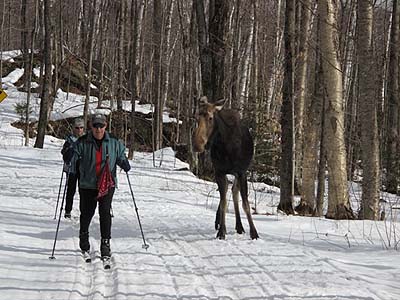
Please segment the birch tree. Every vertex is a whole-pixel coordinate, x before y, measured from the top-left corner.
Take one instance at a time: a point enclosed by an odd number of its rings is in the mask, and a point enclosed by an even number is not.
[[[162,51],[164,59],[162,65],[166,67],[163,68],[163,73],[162,94],[162,100],[163,105],[166,105],[169,92],[170,76],[170,69],[171,61],[175,46],[176,42],[171,42],[172,33],[171,35],[172,20],[172,16],[174,11],[175,5],[175,0],[170,0],[169,5],[167,8],[167,13],[165,19],[165,36],[163,46],[163,51]]]
[[[325,128],[326,132],[327,154],[327,161],[329,177],[328,187],[329,191],[328,198],[328,209],[326,217],[336,219],[348,219],[354,217],[350,206],[347,182],[346,165],[346,157],[344,133],[343,89],[342,84],[342,74],[338,57],[338,34],[336,29],[338,8],[338,2],[334,0],[320,0],[318,3],[318,14],[321,21],[320,25],[322,64],[324,85],[326,96],[326,104],[324,108],[326,123]]]
[[[31,49],[29,57],[29,65],[28,63],[29,68],[27,86],[27,98],[25,116],[25,121],[26,125],[25,132],[25,146],[28,146],[30,137],[29,134],[30,127],[29,126],[30,101],[31,93],[31,88],[32,74],[33,64],[34,52],[35,44],[39,27],[38,24],[38,18],[39,2],[40,1],[36,0],[34,2],[35,7],[34,18],[34,25],[31,36],[31,40],[30,49]]]
[[[255,37],[254,35],[255,31],[255,13],[256,15],[255,9],[253,4],[250,10],[250,26],[248,35],[246,41],[243,56],[243,60],[241,68],[239,75],[238,98],[239,103],[238,108],[242,110],[246,108],[249,96],[249,80],[251,68],[252,50]]]
[[[305,0],[297,4],[299,5],[300,11],[300,17],[299,32],[297,38],[298,50],[296,62],[295,77],[295,93],[294,97],[295,109],[295,158],[296,164],[295,169],[296,183],[299,188],[301,194],[302,188],[302,183],[301,168],[303,156],[303,137],[304,115],[306,96],[306,92],[308,80],[307,79],[309,43],[311,33],[310,29],[311,19],[311,13],[312,9],[311,0]]]

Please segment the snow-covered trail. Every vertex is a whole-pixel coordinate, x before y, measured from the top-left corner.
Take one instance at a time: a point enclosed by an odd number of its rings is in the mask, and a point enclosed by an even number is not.
[[[311,221],[305,218],[290,218],[256,215],[255,222],[261,238],[256,241],[250,240],[248,235],[240,236],[234,233],[234,216],[230,212],[227,217],[228,233],[226,241],[216,240],[214,227],[215,207],[218,203],[218,193],[214,185],[197,179],[189,171],[176,171],[186,165],[178,161],[176,165],[170,150],[165,150],[164,157],[165,161],[161,167],[152,168],[152,154],[137,153],[133,162],[130,177],[146,240],[150,247],[147,251],[141,247],[143,243],[125,173],[119,173],[119,188],[116,192],[113,203],[114,214],[111,245],[113,253],[111,270],[105,271],[99,258],[95,257],[91,264],[84,263],[80,255],[78,235],[79,226],[78,195],[74,204],[73,220],[69,221],[62,219],[55,254],[56,260],[49,260],[53,243],[57,220],[53,219],[61,172],[60,141],[47,141],[54,146],[47,149],[9,147],[0,151],[0,267],[3,271],[0,277],[0,287],[1,299],[176,299],[400,299],[400,289],[398,285],[400,274],[399,254],[395,251],[382,251],[376,246],[365,247],[362,243],[347,250],[345,241],[316,239],[312,229],[297,231],[295,227],[306,227],[314,221],[322,232],[338,226],[334,221],[323,220]],[[90,242],[95,256],[99,254],[99,224],[97,214],[90,228]],[[243,224],[247,230],[247,220],[243,219]]]

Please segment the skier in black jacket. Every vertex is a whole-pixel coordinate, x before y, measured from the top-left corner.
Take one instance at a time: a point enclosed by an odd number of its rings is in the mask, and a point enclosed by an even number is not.
[[[61,151],[63,155],[64,163],[64,172],[69,173],[67,185],[67,189],[65,209],[65,213],[64,218],[71,218],[71,213],[73,205],[73,199],[76,191],[76,187],[79,176],[78,168],[77,163],[77,159],[76,155],[73,156],[69,163],[65,162],[64,154],[72,147],[75,151],[78,138],[83,135],[84,131],[84,122],[81,118],[74,119],[72,133],[66,137],[65,142]]]

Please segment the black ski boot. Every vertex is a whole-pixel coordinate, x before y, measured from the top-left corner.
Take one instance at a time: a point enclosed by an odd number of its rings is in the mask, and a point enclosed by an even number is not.
[[[101,244],[100,248],[101,254],[101,258],[103,262],[103,268],[107,270],[111,268],[111,257],[110,244],[110,240],[108,239],[101,239]]]
[[[105,257],[109,257],[111,256],[110,245],[110,239],[101,239],[101,245],[100,249],[102,258]]]
[[[80,232],[79,239],[80,237],[79,245],[82,252],[88,252],[90,248],[89,237],[89,232]]]

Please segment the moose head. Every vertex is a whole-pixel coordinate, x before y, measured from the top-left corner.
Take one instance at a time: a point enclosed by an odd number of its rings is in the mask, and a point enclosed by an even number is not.
[[[225,99],[221,99],[214,103],[209,103],[207,97],[203,95],[200,99],[198,114],[196,116],[198,125],[194,132],[193,139],[193,148],[195,152],[204,152],[207,144],[213,132],[215,123],[215,114],[222,109],[225,103]]]

